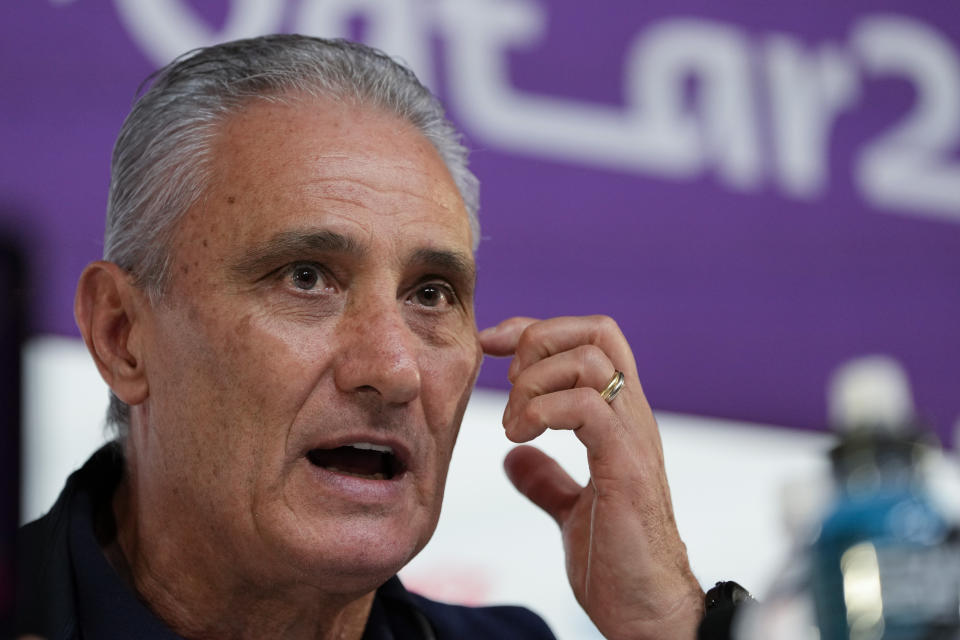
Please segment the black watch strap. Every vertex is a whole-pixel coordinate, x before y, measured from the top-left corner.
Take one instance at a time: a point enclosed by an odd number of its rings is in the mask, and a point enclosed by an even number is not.
[[[698,631],[698,640],[730,640],[733,619],[738,607],[744,603],[755,601],[746,589],[737,583],[732,581],[719,582],[705,594],[705,614]]]

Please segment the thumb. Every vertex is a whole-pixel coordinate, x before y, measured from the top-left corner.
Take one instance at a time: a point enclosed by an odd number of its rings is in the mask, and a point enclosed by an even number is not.
[[[582,488],[555,460],[535,447],[523,445],[515,448],[509,452],[504,461],[506,474],[517,490],[550,515],[561,527],[570,510],[576,501]]]

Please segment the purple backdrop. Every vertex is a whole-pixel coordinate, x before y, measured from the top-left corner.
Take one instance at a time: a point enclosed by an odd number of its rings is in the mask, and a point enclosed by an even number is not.
[[[0,167],[0,217],[27,237],[36,331],[76,335],[71,308],[76,276],[100,252],[110,148],[137,86],[159,63],[194,45],[276,30],[361,37],[405,58],[444,99],[474,150],[473,164],[483,183],[478,320],[483,327],[508,315],[609,314],[619,321],[635,350],[648,395],[658,408],[812,428],[825,425],[824,389],[832,368],[852,356],[880,352],[901,360],[914,383],[918,405],[947,441],[960,410],[960,4],[951,1],[762,3],[679,0],[609,3],[519,0],[397,0],[381,3],[312,0],[188,2],[184,0],[40,1],[4,4],[0,48],[2,163]],[[480,384],[505,387],[504,364],[486,363]]]

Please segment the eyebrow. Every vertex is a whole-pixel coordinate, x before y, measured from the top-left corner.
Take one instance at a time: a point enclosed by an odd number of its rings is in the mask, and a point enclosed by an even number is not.
[[[309,232],[291,231],[279,232],[264,243],[246,251],[242,257],[232,266],[232,271],[242,277],[258,278],[281,262],[301,257],[306,253],[331,253],[364,257],[369,250],[353,238],[331,231],[324,230]],[[415,266],[422,269],[437,270],[467,284],[476,285],[476,267],[471,255],[459,251],[429,248],[421,248],[413,252],[407,262],[407,266]]]
[[[240,276],[251,277],[258,277],[284,260],[297,258],[306,253],[330,253],[363,256],[367,249],[351,238],[332,231],[300,232],[294,231],[279,232],[264,243],[246,251],[242,257],[232,266],[232,271]]]
[[[476,279],[476,268],[472,256],[457,251],[423,248],[414,252],[408,262],[409,265],[423,268],[436,269],[466,284],[475,285]]]

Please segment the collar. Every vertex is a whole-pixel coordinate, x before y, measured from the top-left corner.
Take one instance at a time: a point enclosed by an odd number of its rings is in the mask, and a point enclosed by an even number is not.
[[[84,465],[79,487],[70,505],[69,547],[74,573],[74,582],[78,622],[85,640],[94,640],[123,637],[135,637],[147,640],[174,640],[182,638],[171,630],[145,606],[109,564],[96,537],[95,513],[110,508],[110,501],[123,473],[123,457],[118,443],[111,443],[100,450]]]

